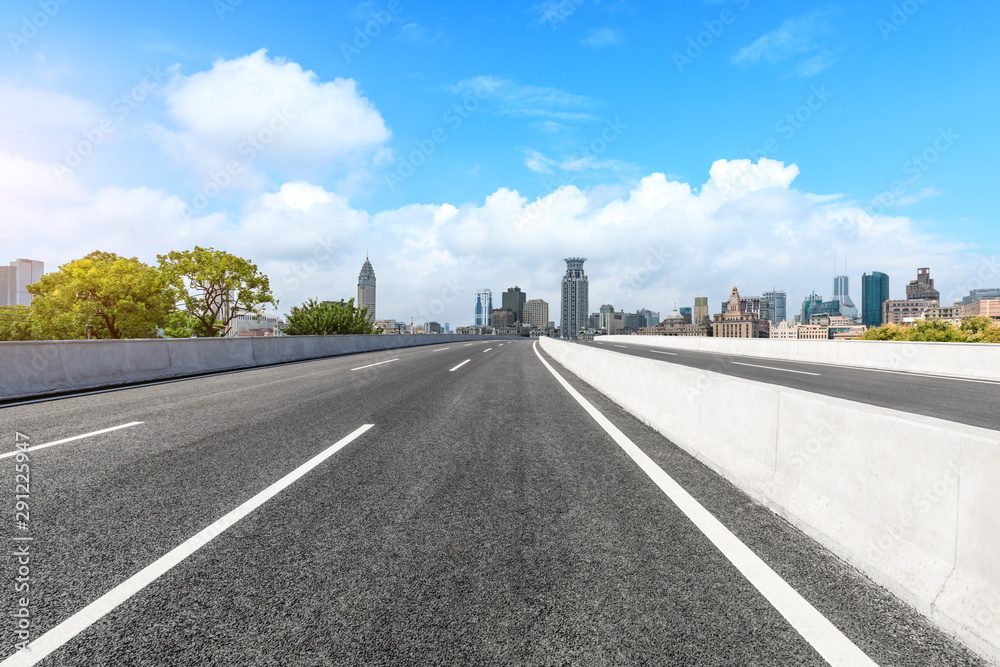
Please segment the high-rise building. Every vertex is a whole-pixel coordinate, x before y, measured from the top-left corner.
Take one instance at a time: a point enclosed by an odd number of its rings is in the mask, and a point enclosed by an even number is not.
[[[924,301],[936,301],[940,302],[940,292],[934,288],[934,281],[930,276],[930,272],[929,268],[919,268],[916,280],[910,281],[906,287],[906,299],[913,301],[917,300]]]
[[[512,310],[515,314],[515,321],[518,323],[524,323],[524,305],[526,302],[526,295],[518,286],[509,288],[502,296],[502,307]]]
[[[369,321],[375,321],[376,301],[376,279],[373,268],[367,256],[359,275],[358,290],[358,294],[356,306],[360,309],[367,307],[367,312]]]
[[[678,312],[681,316],[684,323],[689,325],[693,323],[693,309],[689,307],[681,307]],[[652,323],[648,326],[654,326]]]
[[[862,324],[872,328],[884,325],[882,304],[889,299],[889,278],[887,274],[875,271],[870,274],[862,274]]]
[[[524,308],[524,322],[532,327],[543,328],[547,326],[549,314],[549,307],[548,303],[541,299],[533,299],[525,303]]]
[[[512,309],[506,308],[497,308],[492,311],[491,318],[491,326],[494,328],[502,328],[514,326],[516,313]]]
[[[695,297],[694,314],[694,324],[700,324],[706,322],[711,322],[710,317],[707,297]]]
[[[738,290],[734,287],[723,313],[716,315],[713,325],[712,336],[717,337],[740,338],[756,338],[760,336],[757,318],[754,314],[743,309],[742,303],[746,300],[741,300]]]
[[[849,294],[849,277],[845,275],[841,275],[834,278],[834,293],[833,300],[840,301],[840,314],[851,319],[856,319],[858,316],[858,311]]]
[[[823,302],[823,298],[815,294],[814,290],[803,302],[799,323],[807,324],[809,321],[810,310],[815,306]]]
[[[645,326],[649,327],[657,325],[660,321],[660,316],[659,312],[652,311],[644,308],[639,311],[645,316],[646,320]]]
[[[578,339],[579,331],[587,325],[589,306],[589,281],[583,270],[583,265],[587,258],[566,258],[567,270],[562,280],[561,297],[561,311],[560,336],[565,339]]]
[[[30,306],[32,296],[27,290],[27,285],[39,282],[42,278],[44,271],[44,262],[36,260],[18,259],[11,262],[8,267],[0,267],[0,305],[17,305]]]
[[[615,312],[613,305],[609,304],[601,305],[599,328],[604,330],[608,335],[612,335],[625,328],[625,316],[624,312]]]
[[[770,316],[770,320],[775,323],[779,323],[787,320],[787,295],[785,291],[772,290],[764,293],[763,298],[768,304],[768,312]]]
[[[492,301],[492,291],[486,287],[476,291],[475,321],[474,326],[491,326],[491,316],[493,308]]]

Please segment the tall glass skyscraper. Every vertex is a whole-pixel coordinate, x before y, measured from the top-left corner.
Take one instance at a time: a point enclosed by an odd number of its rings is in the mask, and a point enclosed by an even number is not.
[[[844,275],[834,277],[834,293],[833,300],[839,301],[841,305],[841,315],[854,319],[858,316],[858,311],[849,294],[849,277]]]
[[[874,272],[870,274],[864,274],[862,278],[862,323],[870,328],[884,325],[882,303],[890,299],[889,292],[889,275],[879,272]]]
[[[565,259],[567,266],[567,270],[562,280],[560,336],[565,339],[578,339],[580,328],[586,328],[588,323],[589,309],[589,281],[583,270],[584,258],[575,257]]]
[[[492,291],[487,288],[483,288],[476,291],[475,319],[473,323],[477,326],[490,326],[490,322],[493,309],[492,304]]]
[[[768,304],[769,319],[776,324],[787,320],[787,295],[785,291],[772,290],[764,293],[763,298]]]

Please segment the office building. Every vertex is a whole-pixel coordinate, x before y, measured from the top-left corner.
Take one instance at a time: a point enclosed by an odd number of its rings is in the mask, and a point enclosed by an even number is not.
[[[642,313],[645,318],[645,322],[644,326],[654,326],[659,323],[660,319],[659,312],[653,311],[644,308],[637,311]]]
[[[693,309],[689,307],[682,307],[678,311],[682,317],[685,324],[693,324]],[[676,311],[676,305],[675,308]]]
[[[639,330],[639,335],[650,336],[673,336],[696,337],[706,337],[711,335],[712,331],[711,325],[704,323],[692,323],[679,311],[675,308],[673,312],[665,319],[659,323]]]
[[[490,326],[491,314],[493,309],[491,289],[483,288],[476,291],[476,298],[474,326]]]
[[[625,312],[615,312],[613,305],[606,304],[601,306],[600,311],[600,318],[598,328],[604,330],[608,335],[612,335],[625,329]]]
[[[933,301],[940,302],[940,292],[934,288],[934,281],[930,276],[930,272],[929,268],[919,268],[916,280],[910,281],[906,287],[906,299],[910,301]]]
[[[810,310],[814,306],[823,302],[823,298],[815,294],[814,290],[803,302],[801,312],[798,319],[799,323],[808,323]]]
[[[367,308],[367,313],[369,321],[375,322],[376,304],[376,279],[373,268],[367,256],[359,275],[358,288],[358,294],[356,304],[357,309]]]
[[[875,271],[870,274],[863,274],[862,279],[862,303],[861,314],[862,324],[868,327],[878,327],[884,323],[882,304],[890,298],[889,291],[889,278],[887,274]]]
[[[734,287],[729,300],[726,304],[726,311],[716,315],[712,327],[714,337],[743,338],[754,338],[759,337],[758,317],[742,309],[738,288]]]
[[[515,321],[518,323],[524,323],[524,306],[526,302],[526,295],[520,288],[515,286],[508,289],[502,296],[502,307],[512,310],[515,314]]]
[[[787,295],[785,291],[772,290],[764,293],[763,300],[767,303],[769,316],[770,320],[775,323],[779,323],[787,320]]]
[[[858,318],[858,311],[849,294],[849,277],[845,275],[834,276],[834,290],[833,301],[840,301],[840,314],[852,320]]]
[[[506,308],[497,308],[492,311],[491,318],[491,327],[495,329],[507,328],[514,326],[516,314],[512,309]]]
[[[548,303],[541,299],[534,299],[524,303],[524,323],[529,325],[534,328],[543,328],[547,327],[549,314],[549,307]]]
[[[904,300],[886,300],[882,306],[883,310],[882,317],[883,324],[900,324],[904,322],[911,322],[916,319],[921,318],[926,310],[930,308],[937,308],[940,303],[936,300],[916,300],[906,299]]]
[[[711,321],[710,317],[708,301],[708,297],[695,297],[694,314],[694,323],[699,324]]]
[[[589,309],[589,281],[583,270],[584,258],[575,257],[566,259],[567,270],[562,280],[561,297],[561,311],[560,336],[565,339],[578,339],[579,331],[586,326]]]
[[[44,271],[44,262],[36,260],[18,259],[11,262],[8,267],[0,267],[0,305],[12,306],[16,305],[29,306],[33,295],[27,291],[27,285],[39,282],[42,278]]]
[[[986,299],[1000,299],[1000,288],[981,288],[970,290],[970,294],[962,299],[961,305],[965,306],[974,302]]]
[[[962,306],[962,317],[979,316],[989,317],[995,320],[1000,320],[1000,298],[992,298],[988,299],[978,299]]]

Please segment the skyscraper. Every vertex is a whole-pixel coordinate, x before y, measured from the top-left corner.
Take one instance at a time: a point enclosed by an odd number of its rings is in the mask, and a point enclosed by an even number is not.
[[[695,300],[694,311],[694,315],[693,319],[695,324],[701,324],[710,320],[708,305],[708,297],[696,297]]]
[[[561,297],[561,311],[560,334],[563,339],[578,339],[580,328],[585,328],[588,322],[589,300],[589,281],[583,270],[583,265],[587,258],[566,258],[567,270],[562,280]]]
[[[541,299],[534,299],[526,302],[524,306],[524,323],[528,324],[533,327],[546,328],[549,315],[549,307],[548,303]]]
[[[874,272],[870,274],[864,274],[862,278],[862,324],[871,327],[880,326],[885,323],[883,319],[883,303],[890,299],[889,292],[889,276],[881,272]]]
[[[509,288],[502,296],[502,307],[512,310],[515,314],[515,321],[518,323],[524,323],[524,305],[526,301],[526,295],[518,286]]]
[[[849,294],[849,278],[845,275],[841,275],[834,278],[834,293],[833,300],[839,301],[841,305],[841,314],[852,319],[856,319],[858,315],[858,311]]]
[[[815,306],[817,306],[823,302],[823,298],[815,294],[815,290],[802,302],[802,309],[800,319],[800,323],[805,324],[809,323],[810,310]]]
[[[36,260],[18,259],[11,262],[8,267],[0,267],[0,305],[17,305],[30,306],[32,295],[26,289],[27,285],[39,282],[42,278],[44,271],[44,262]]]
[[[476,295],[475,318],[474,324],[477,326],[491,326],[491,316],[493,308],[492,301],[492,293],[490,289],[486,288],[477,290]]]
[[[768,304],[769,319],[776,324],[786,320],[787,318],[787,296],[785,291],[772,290],[764,293],[763,298]]]
[[[376,297],[376,279],[373,268],[367,256],[359,275],[357,305],[358,309],[367,307],[369,321],[375,321]]]

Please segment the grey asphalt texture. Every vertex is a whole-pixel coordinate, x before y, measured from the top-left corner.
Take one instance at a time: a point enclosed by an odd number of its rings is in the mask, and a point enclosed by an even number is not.
[[[58,650],[43,665],[821,665],[826,663],[685,517],[561,387],[525,341],[373,353],[0,409],[4,437],[19,430],[38,444],[134,421],[141,425],[32,453],[33,617],[37,637],[365,423],[373,428]],[[979,665],[983,663],[903,604],[555,363],[565,378],[865,652],[881,665]],[[398,357],[399,361],[359,371],[349,369]],[[14,459],[4,460],[8,483],[12,487]]]
[[[608,351],[706,370],[726,375],[778,385],[857,402],[923,415],[994,430],[1000,430],[1000,382],[985,382],[898,372],[888,372],[823,364],[816,364],[664,348],[654,348],[643,343],[643,337],[637,337],[633,343],[583,341],[579,343]],[[805,375],[758,367],[767,366],[815,373],[819,376]],[[662,354],[663,350],[673,352],[676,356]],[[961,376],[961,369],[956,369],[956,376]]]

